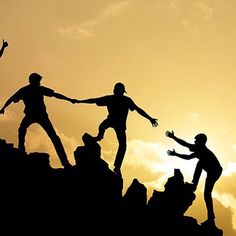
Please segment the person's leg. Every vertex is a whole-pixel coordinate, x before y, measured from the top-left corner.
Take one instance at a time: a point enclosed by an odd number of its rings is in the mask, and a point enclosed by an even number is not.
[[[118,146],[119,144],[118,148],[114,164],[115,168],[114,171],[117,172],[115,171],[120,171],[121,166],[123,161],[127,146],[126,141],[126,131],[124,130],[115,129],[116,134],[118,141]]]
[[[217,180],[219,179],[220,175],[220,174],[217,176],[207,176],[205,184],[204,197],[206,205],[208,218],[207,221],[214,223],[215,217],[213,204],[212,193],[213,188]]]
[[[45,118],[41,118],[38,122],[46,132],[47,134],[50,138],[53,144],[58,156],[60,160],[62,165],[65,167],[70,167],[71,165],[69,162],[63,146],[61,141],[58,135],[57,135],[55,130],[51,122],[48,117],[43,117]]]
[[[104,135],[104,134],[106,130],[107,129],[111,126],[110,121],[107,119],[105,119],[99,126],[99,131],[97,136],[95,137],[96,141],[101,141],[103,139]]]
[[[21,122],[21,123],[18,130],[18,147],[20,151],[25,152],[25,138],[28,126],[29,127],[33,122],[34,124],[33,120],[25,116]]]

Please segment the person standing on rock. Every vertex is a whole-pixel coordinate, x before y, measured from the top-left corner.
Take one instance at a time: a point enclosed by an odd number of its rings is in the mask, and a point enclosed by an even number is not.
[[[16,103],[22,100],[24,103],[25,107],[24,111],[25,115],[20,125],[18,132],[18,147],[20,151],[25,152],[25,138],[27,129],[30,125],[34,123],[38,123],[46,132],[50,138],[60,159],[62,165],[66,168],[72,166],[69,162],[63,146],[61,141],[54,128],[50,120],[46,111],[46,107],[44,101],[44,96],[53,97],[71,102],[71,103],[75,103],[76,99],[72,99],[65,96],[61,94],[55,92],[51,89],[43,86],[41,86],[41,82],[42,76],[37,73],[31,73],[29,76],[29,84],[21,88],[7,100],[5,104],[0,111],[0,114],[4,114],[5,108],[9,106],[12,102]]]
[[[183,159],[189,160],[193,158],[197,158],[199,159],[197,164],[195,170],[192,181],[193,186],[193,190],[196,190],[202,171],[205,170],[207,174],[204,191],[204,197],[206,205],[207,211],[207,220],[201,224],[215,224],[215,216],[213,206],[213,202],[211,194],[214,186],[216,182],[220,177],[223,169],[220,164],[217,158],[213,152],[207,148],[206,144],[207,140],[207,136],[202,133],[195,135],[195,143],[191,144],[175,136],[174,132],[167,131],[166,134],[167,137],[171,138],[181,145],[188,148],[192,154],[180,154],[172,150],[167,151],[168,155],[175,156],[179,157]]]
[[[106,106],[108,111],[108,115],[106,119],[99,125],[99,131],[95,139],[98,141],[102,140],[105,132],[109,128],[113,128],[116,134],[119,144],[116,156],[114,163],[114,172],[120,175],[121,173],[120,169],[123,161],[127,146],[126,142],[126,124],[128,112],[136,110],[140,115],[144,117],[150,121],[153,127],[158,126],[157,119],[150,116],[142,109],[135,104],[133,100],[129,97],[124,95],[126,92],[124,83],[119,82],[114,85],[113,94],[101,97],[81,100],[77,100],[78,103],[83,103],[94,104],[94,103],[98,106]]]

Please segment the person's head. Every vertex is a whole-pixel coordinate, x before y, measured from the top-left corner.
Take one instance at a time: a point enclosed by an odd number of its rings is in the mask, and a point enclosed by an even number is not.
[[[115,95],[124,95],[122,94],[126,93],[125,86],[123,83],[119,82],[117,83],[116,83],[114,87],[113,92]]]
[[[205,134],[201,133],[199,135],[198,133],[195,137],[195,144],[200,145],[205,145],[207,141],[207,136]]]
[[[35,73],[31,73],[29,76],[29,83],[33,85],[40,85],[40,82],[42,78],[42,76],[37,73],[33,72]]]

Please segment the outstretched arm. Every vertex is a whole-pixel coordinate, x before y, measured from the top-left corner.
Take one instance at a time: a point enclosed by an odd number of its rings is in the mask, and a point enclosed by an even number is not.
[[[1,109],[0,112],[0,114],[4,114],[5,112],[5,108],[9,106],[14,100],[13,101],[13,96],[9,98]]]
[[[8,43],[7,42],[3,40],[2,46],[0,50],[0,57],[1,57],[5,49],[8,45]]]
[[[156,127],[158,124],[157,119],[155,118],[150,117],[145,111],[137,106],[136,107],[136,111],[142,116],[148,119],[151,123],[153,127]]]
[[[190,155],[177,153],[174,148],[172,151],[170,150],[167,151],[167,154],[170,156],[176,156],[183,159],[188,160],[189,160],[195,157],[195,155],[194,157],[191,153]]]
[[[97,101],[97,98],[88,98],[90,99],[77,100],[77,103],[85,103],[92,104],[97,103],[98,99]]]
[[[69,101],[74,104],[75,103],[79,100],[70,98],[58,93],[54,93],[53,96],[53,97],[64,100]]]
[[[165,133],[167,137],[171,138],[177,142],[179,144],[186,147],[190,148],[190,147],[193,145],[179,138],[174,135],[174,131],[169,132],[171,131],[166,131],[166,133]]]

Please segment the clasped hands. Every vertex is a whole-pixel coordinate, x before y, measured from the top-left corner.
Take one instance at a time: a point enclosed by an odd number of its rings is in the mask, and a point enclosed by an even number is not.
[[[80,100],[76,99],[70,99],[71,103],[75,104],[76,103],[80,103]]]

